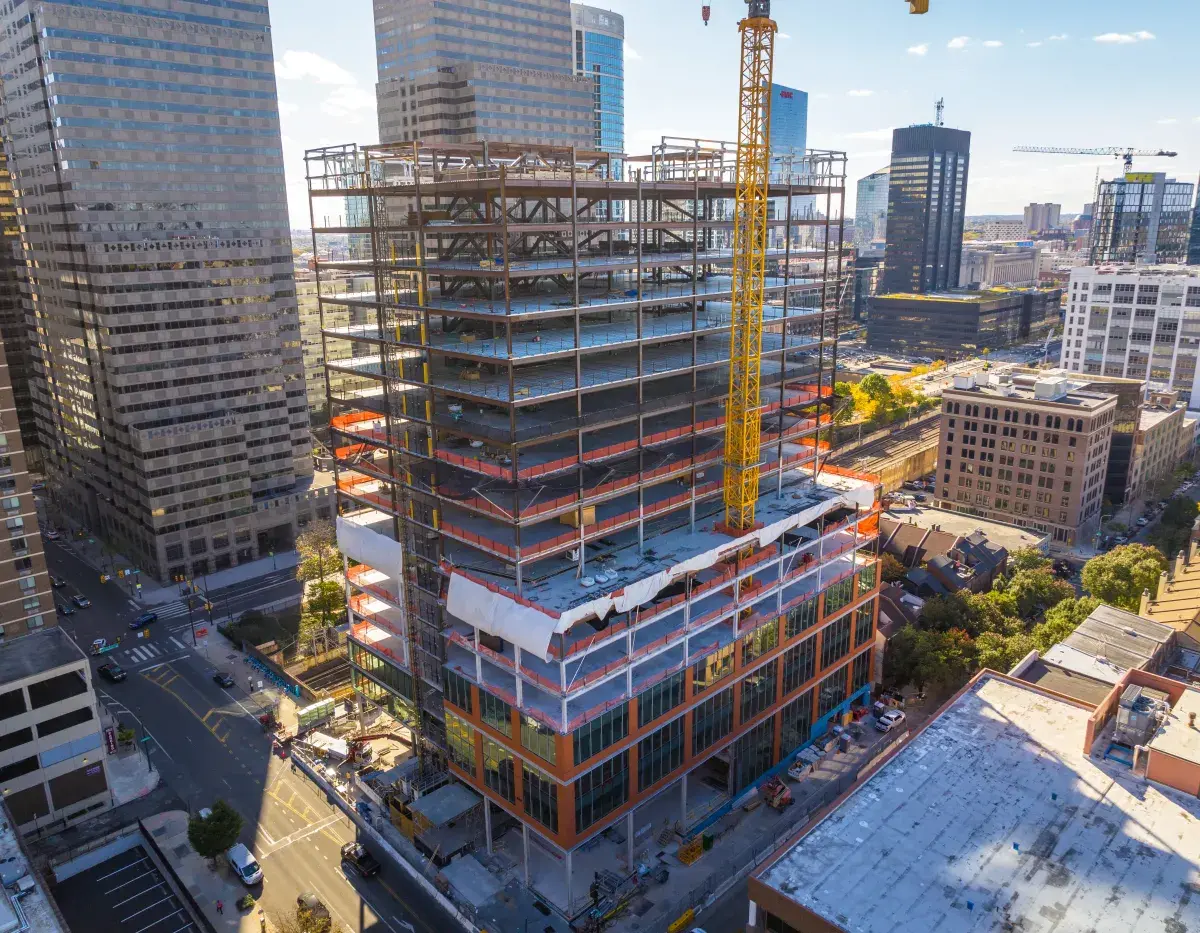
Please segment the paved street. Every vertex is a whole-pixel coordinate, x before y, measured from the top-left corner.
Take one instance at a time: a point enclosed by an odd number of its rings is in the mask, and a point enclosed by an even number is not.
[[[129,674],[125,681],[113,684],[96,677],[99,700],[127,725],[133,726],[167,785],[194,811],[223,797],[246,819],[241,840],[251,847],[263,868],[265,880],[258,895],[268,913],[289,908],[299,893],[315,892],[347,930],[401,933],[445,933],[455,927],[436,904],[397,869],[385,865],[383,873],[365,882],[340,868],[339,847],[355,838],[355,828],[290,762],[271,755],[270,741],[257,722],[259,706],[246,691],[247,667],[222,637],[211,635],[205,648],[193,649],[185,607],[175,603],[159,608],[160,621],[149,627],[149,638],[137,638],[127,625],[142,609],[113,584],[101,584],[94,570],[56,542],[46,542],[50,571],[68,582],[54,593],[61,604],[77,591],[92,600],[92,606],[66,617],[63,626],[85,650],[94,638],[122,639],[121,647],[103,660],[114,658]],[[230,587],[230,603],[263,602],[261,593],[294,585],[278,578],[264,587],[259,580],[248,586]],[[238,680],[234,688],[224,690],[211,677],[216,669],[226,670]]]

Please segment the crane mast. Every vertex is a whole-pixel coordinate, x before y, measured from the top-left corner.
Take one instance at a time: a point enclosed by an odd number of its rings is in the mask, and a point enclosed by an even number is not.
[[[759,488],[760,430],[760,378],[768,215],[770,99],[776,24],[770,17],[770,0],[749,0],[749,15],[739,22],[741,52],[732,273],[732,314],[730,348],[730,377],[726,421],[724,485],[725,525],[731,532],[753,529]]]

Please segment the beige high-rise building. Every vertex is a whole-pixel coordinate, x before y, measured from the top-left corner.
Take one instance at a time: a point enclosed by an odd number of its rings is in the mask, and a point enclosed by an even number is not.
[[[996,374],[979,383],[974,376],[955,376],[953,387],[944,391],[937,474],[937,499],[940,507],[1031,528],[1050,535],[1052,546],[1067,548],[1087,542],[1098,527],[1117,400],[1116,396],[1079,390],[1063,377],[1041,378]]]
[[[380,142],[389,143],[417,141],[432,143],[512,142],[594,149],[597,118],[592,76],[575,74],[570,0],[501,0],[460,0],[452,5],[428,0],[374,0],[378,74],[377,97]]]
[[[268,7],[262,0],[204,5],[148,0],[102,5],[50,0],[0,8],[2,87],[8,132],[4,141],[15,190],[28,282],[26,313],[36,330],[31,365],[32,405],[43,447],[48,486],[58,506],[102,536],[145,571],[161,579],[218,570],[291,546],[311,480],[309,422],[296,303]]]

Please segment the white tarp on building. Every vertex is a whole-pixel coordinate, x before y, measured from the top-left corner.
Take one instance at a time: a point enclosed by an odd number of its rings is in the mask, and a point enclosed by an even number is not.
[[[840,506],[868,510],[874,502],[874,485],[842,476],[822,475],[817,483],[839,489],[838,495],[737,538],[628,585],[617,595],[609,594],[571,608],[555,618],[488,589],[457,573],[451,573],[446,606],[452,615],[490,634],[507,640],[549,662],[549,647],[552,634],[565,632],[578,622],[595,617],[601,620],[614,611],[623,613],[647,603],[674,580],[709,567],[750,545],[757,550],[772,544],[788,531],[805,525]]]
[[[400,543],[363,525],[358,524],[339,516],[336,521],[336,533],[339,550],[354,560],[366,564],[393,579],[398,580],[402,577],[402,547]]]

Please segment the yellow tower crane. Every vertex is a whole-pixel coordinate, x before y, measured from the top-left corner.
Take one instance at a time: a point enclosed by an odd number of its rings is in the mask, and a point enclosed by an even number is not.
[[[770,155],[771,86],[776,23],[770,18],[770,0],[745,0],[750,11],[739,23],[741,50],[732,271],[732,302],[730,378],[726,418],[724,485],[725,527],[734,533],[753,529],[759,488],[760,450],[760,388]],[[909,0],[910,13],[927,13],[929,0]],[[706,5],[702,10],[707,25],[709,9]]]

